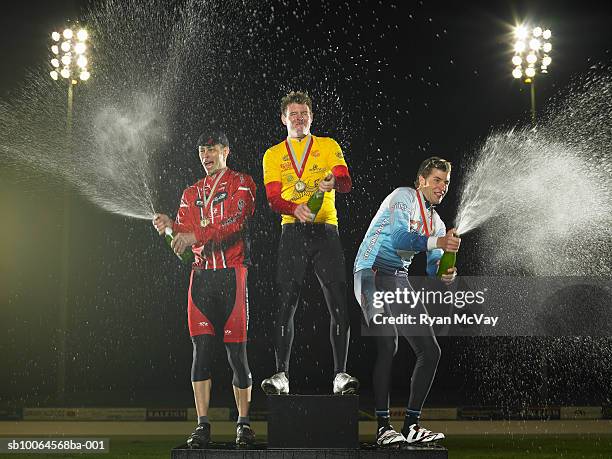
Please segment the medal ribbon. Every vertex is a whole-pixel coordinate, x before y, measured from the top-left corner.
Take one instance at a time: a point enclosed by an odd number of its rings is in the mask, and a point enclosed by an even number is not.
[[[210,208],[209,204],[214,193],[221,178],[225,173],[228,169],[224,169],[223,171],[219,173],[212,186],[208,198],[205,192],[206,178],[203,185],[202,191],[204,206],[200,207],[201,220],[204,220],[204,215],[208,215]],[[200,191],[198,188],[198,197],[200,197]]]
[[[422,220],[424,225],[425,234],[428,238],[433,230],[433,210],[430,214],[430,221],[428,225],[425,213],[425,208],[421,196],[422,196],[422,192],[417,190],[417,197],[419,205]]]
[[[308,140],[302,152],[302,156],[300,161],[297,160],[297,158],[290,141],[288,137],[285,141],[285,145],[287,150],[288,151],[292,166],[299,180],[303,174],[307,158],[311,150],[313,143],[313,136],[308,134]]]

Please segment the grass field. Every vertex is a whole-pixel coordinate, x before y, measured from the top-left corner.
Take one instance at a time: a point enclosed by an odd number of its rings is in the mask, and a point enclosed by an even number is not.
[[[612,459],[612,433],[608,434],[556,435],[496,435],[478,436],[470,435],[452,436],[442,443],[449,449],[449,457],[454,459],[503,458],[523,458],[554,459],[558,458],[581,459]],[[110,438],[110,453],[93,456],[107,459],[134,458],[166,459],[170,457],[170,450],[184,441],[184,436],[157,436],[150,437],[136,437],[118,436]],[[4,457],[19,458],[70,458],[81,459],[92,456],[83,454],[66,455],[56,454],[45,455],[41,454],[8,454]],[[230,437],[217,439],[221,441],[231,441]],[[370,438],[362,438],[362,441],[370,441]]]

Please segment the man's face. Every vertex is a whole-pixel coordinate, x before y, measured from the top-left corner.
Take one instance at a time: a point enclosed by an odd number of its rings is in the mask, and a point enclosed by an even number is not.
[[[207,174],[210,175],[221,169],[226,167],[226,163],[229,152],[229,148],[220,144],[218,144],[211,146],[199,146],[199,156],[202,164]]]
[[[450,172],[446,172],[440,169],[433,168],[427,177],[419,176],[419,188],[423,193],[425,197],[431,204],[435,205],[440,204],[448,189],[450,181]]]
[[[291,137],[303,137],[309,134],[313,117],[308,105],[293,103],[288,105],[284,114],[282,114],[281,119],[283,123],[287,128],[288,136]]]

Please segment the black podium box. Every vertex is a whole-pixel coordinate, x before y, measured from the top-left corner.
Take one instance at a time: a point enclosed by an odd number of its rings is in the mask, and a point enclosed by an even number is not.
[[[359,397],[355,395],[270,395],[268,399],[268,448],[281,449],[294,449],[298,448],[319,449],[359,449],[358,417],[359,409]]]

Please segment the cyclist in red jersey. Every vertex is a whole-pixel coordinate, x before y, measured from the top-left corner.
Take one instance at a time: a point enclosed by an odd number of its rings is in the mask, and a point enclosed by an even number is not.
[[[248,321],[247,268],[249,264],[248,220],[254,213],[256,186],[250,176],[227,168],[227,157],[229,153],[229,143],[226,134],[213,128],[200,136],[198,143],[199,156],[206,173],[205,177],[183,191],[176,221],[164,214],[155,214],[153,224],[161,235],[170,227],[174,234],[172,249],[180,255],[190,246],[195,254],[188,295],[188,323],[194,349],[191,377],[199,425],[186,441],[189,448],[205,448],[210,441],[210,424],[208,418],[211,384],[212,347],[215,336],[224,342],[229,363],[233,371],[233,388],[238,412],[236,444],[243,446],[251,445],[255,438],[248,415],[251,396],[252,379],[248,363],[246,349]]]

